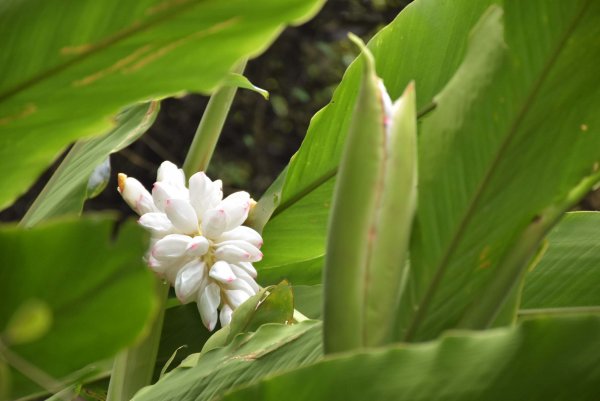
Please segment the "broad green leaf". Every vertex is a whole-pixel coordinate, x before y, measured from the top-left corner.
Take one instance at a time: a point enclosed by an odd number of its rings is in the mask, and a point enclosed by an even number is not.
[[[157,384],[141,389],[132,400],[139,401],[158,400],[162,401],[173,400],[183,401],[190,400],[212,400],[221,396],[234,386],[254,383],[266,376],[278,372],[283,372],[312,363],[322,356],[321,338],[322,334],[320,321],[305,321],[294,325],[268,324],[264,325],[256,332],[239,335],[226,347],[214,349],[202,355],[192,367],[184,367],[185,363],[164,376]]]
[[[323,285],[314,285],[310,286],[306,285],[300,285],[298,286],[293,286],[294,298],[294,303],[295,309],[299,311],[304,315],[311,319],[320,319],[322,316]]]
[[[280,214],[276,210],[263,230],[263,260],[255,265],[258,271],[257,280],[263,285],[274,284],[284,279],[288,279],[293,285],[303,284],[308,285],[320,283],[322,276],[322,269],[325,252],[325,235],[327,228],[327,222],[335,180],[331,178],[295,202],[293,207]]]
[[[561,2],[506,0],[504,4],[504,34],[505,48],[502,65],[484,79],[474,80],[468,57],[457,74],[436,99],[437,108],[422,122],[420,140],[420,200],[412,254],[410,283],[411,297],[405,300],[403,315],[408,316],[403,337],[412,340],[435,338],[442,330],[456,326],[482,328],[492,323],[511,289],[518,281],[547,231],[561,214],[579,200],[595,182],[600,158],[600,136],[593,133],[600,124],[600,94],[589,81],[600,61],[600,48],[594,45],[600,33],[600,3],[588,0]],[[480,40],[473,36],[473,46]]]
[[[538,265],[526,275],[525,286],[522,297],[521,307],[524,314],[528,310],[560,309],[565,308],[600,308],[600,291],[598,291],[600,280],[600,212],[574,212],[568,214],[552,231],[548,237],[548,247]]]
[[[300,149],[290,162],[282,191],[271,219],[263,230],[265,260],[256,266],[259,270],[259,280],[265,280],[262,284],[272,284],[287,277],[293,285],[319,283],[323,261],[328,213],[336,172],[354,108],[361,77],[361,64],[354,62],[346,72],[330,103],[313,117],[305,139]],[[378,74],[383,80],[393,100],[399,97],[410,81],[415,80],[418,111],[427,109],[434,97],[450,79],[462,61],[466,49],[468,33],[492,0],[457,0],[450,2],[441,2],[437,0],[417,0],[406,7],[395,20],[379,32],[368,44],[374,56]]]
[[[466,400],[489,401],[521,400],[538,401],[597,400],[600,380],[600,367],[597,356],[600,352],[600,316],[586,316],[578,318],[544,319],[526,321],[517,327],[492,330],[480,333],[458,332],[446,335],[439,340],[425,344],[399,345],[363,352],[341,354],[290,372],[267,378],[256,384],[231,393],[222,399],[229,401],[237,400],[286,401],[303,400],[381,400],[432,400],[445,401]]]
[[[0,305],[0,332],[4,332],[15,311],[33,300],[44,303],[52,314],[52,321],[48,331],[36,340],[20,344],[5,344],[12,353],[56,379],[61,379],[91,363],[111,356],[141,336],[155,312],[154,281],[152,275],[143,264],[142,259],[148,239],[132,222],[122,226],[117,238],[111,241],[114,220],[107,216],[93,216],[88,218],[55,221],[26,230],[10,225],[0,227],[0,291],[2,298]],[[12,397],[20,397],[40,389],[19,373],[12,371]]]
[[[0,209],[7,206],[29,187],[39,173],[73,140],[106,132],[112,125],[110,118],[126,106],[138,102],[169,96],[187,91],[209,93],[215,89],[239,60],[257,55],[269,45],[287,24],[301,23],[314,14],[322,4],[322,0],[233,0],[225,2],[218,0],[110,0],[99,2],[91,0],[74,1],[66,5],[57,0],[4,1],[0,10],[0,68],[3,72],[0,82],[0,168],[4,173],[0,196]]]
[[[73,214],[80,213],[86,198],[86,192],[88,181],[96,166],[100,165],[110,154],[118,151],[128,146],[143,134],[152,124],[159,110],[159,105],[156,101],[151,103],[135,106],[121,114],[117,118],[117,127],[106,135],[88,140],[80,140],[74,145],[35,201],[29,209],[21,222],[23,226],[30,227],[46,219],[72,213]]]

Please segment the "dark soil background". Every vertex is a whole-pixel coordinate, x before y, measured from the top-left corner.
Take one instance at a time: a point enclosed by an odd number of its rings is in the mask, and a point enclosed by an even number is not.
[[[289,27],[264,54],[248,63],[245,74],[254,84],[270,92],[270,100],[266,101],[259,95],[246,89],[238,91],[208,171],[209,177],[223,179],[225,194],[241,189],[248,190],[256,200],[285,167],[305,136],[311,117],[329,101],[346,68],[358,53],[347,37],[347,33],[352,32],[367,40],[396,16],[410,0],[329,0],[319,14],[309,22],[299,27]],[[134,144],[111,157],[112,177],[103,193],[86,203],[85,210],[119,210],[125,214],[133,214],[116,191],[116,173],[123,172],[138,179],[148,187],[155,181],[157,168],[162,161],[169,160],[181,166],[209,97],[197,95],[189,95],[182,98],[162,101],[160,114],[151,129]],[[36,185],[10,208],[0,213],[0,221],[15,221],[20,219],[48,180],[61,159],[41,176]]]

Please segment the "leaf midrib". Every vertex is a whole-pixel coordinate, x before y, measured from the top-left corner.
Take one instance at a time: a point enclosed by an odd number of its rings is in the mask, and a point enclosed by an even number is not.
[[[417,303],[418,308],[406,332],[404,340],[409,341],[413,338],[427,311],[432,301],[457,247],[465,232],[484,193],[496,172],[497,168],[519,129],[521,124],[534,103],[547,77],[558,59],[568,40],[575,30],[590,3],[588,0],[582,6],[571,22],[543,67],[538,78],[534,83],[528,95],[496,154],[474,194],[446,250],[424,295],[421,302]]]

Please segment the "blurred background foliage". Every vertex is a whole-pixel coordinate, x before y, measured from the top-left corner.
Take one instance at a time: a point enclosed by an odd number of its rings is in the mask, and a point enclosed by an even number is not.
[[[249,62],[245,74],[254,84],[270,92],[270,100],[266,101],[258,94],[245,90],[238,91],[208,172],[210,177],[223,179],[225,194],[241,189],[249,191],[256,200],[278,175],[298,148],[306,133],[311,117],[329,101],[346,68],[356,56],[356,50],[347,38],[347,33],[352,32],[367,40],[389,23],[411,0],[329,0],[319,14],[309,22],[299,27],[289,27],[263,55]],[[97,197],[86,203],[86,210],[118,209],[127,215],[132,213],[115,190],[117,172],[123,172],[138,179],[148,187],[156,180],[156,167],[164,160],[169,160],[181,166],[209,97],[198,95],[188,95],[183,97],[168,99],[162,102],[160,114],[151,129],[134,144],[120,152],[111,156],[112,174],[106,190]],[[0,213],[0,221],[13,221],[21,218],[49,178],[60,160],[38,179],[35,185],[10,208]]]

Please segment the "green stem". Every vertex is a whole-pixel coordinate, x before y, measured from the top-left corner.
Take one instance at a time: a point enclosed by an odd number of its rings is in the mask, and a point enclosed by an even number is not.
[[[215,92],[211,97],[198,127],[191,145],[183,165],[183,169],[187,178],[198,171],[205,171],[210,161],[237,89],[235,86],[224,86]],[[244,60],[237,65],[232,72],[235,73],[242,73],[247,62]]]
[[[158,313],[150,328],[149,335],[138,344],[131,347],[116,356],[114,363],[108,390],[107,401],[119,401],[130,400],[139,389],[151,383],[160,341],[165,312],[165,305],[168,295],[169,286],[157,277],[156,284],[157,299],[159,300]]]
[[[121,401],[130,400],[139,389],[151,383],[153,373],[162,331],[169,287],[160,281],[158,287],[159,313],[147,337],[137,345],[128,349],[116,357],[114,364],[108,391],[107,401]],[[183,167],[186,177],[190,176],[196,172],[206,170],[210,161],[237,89],[235,86],[223,86],[212,95],[205,110],[187,154]],[[237,65],[232,72],[237,73],[242,73],[246,64],[246,59]]]

